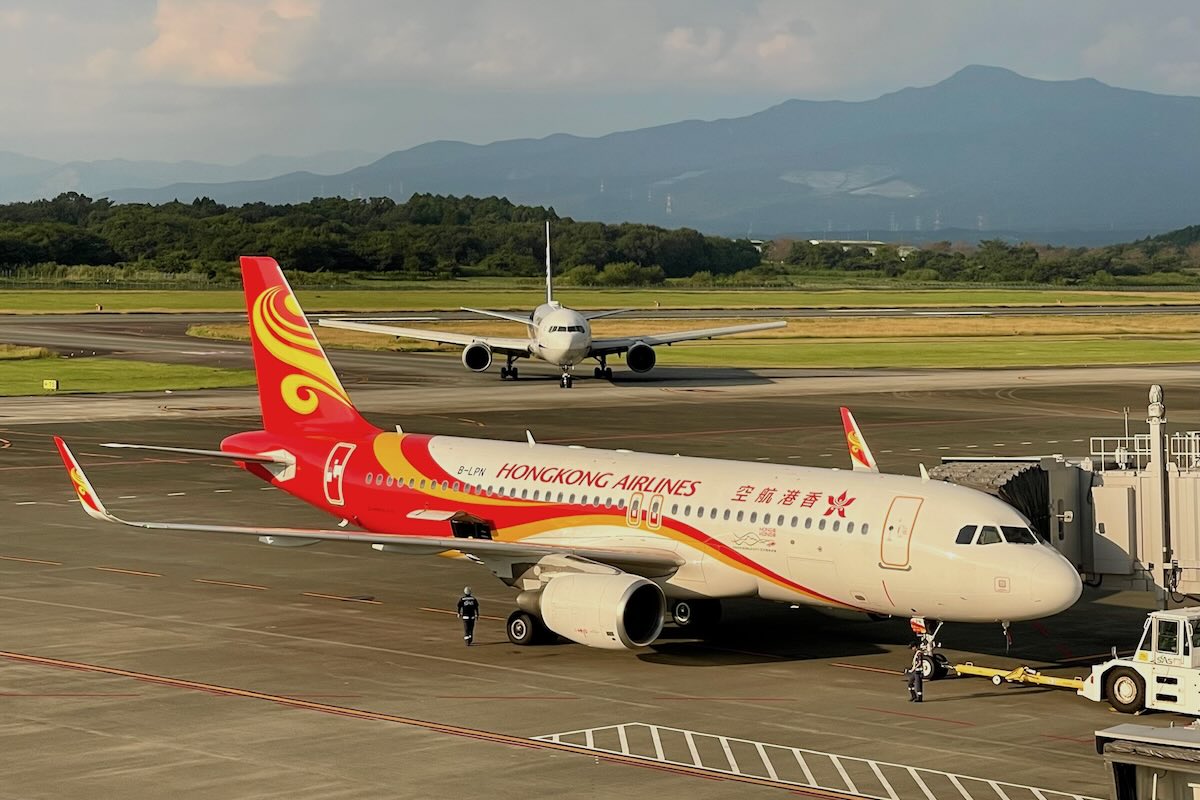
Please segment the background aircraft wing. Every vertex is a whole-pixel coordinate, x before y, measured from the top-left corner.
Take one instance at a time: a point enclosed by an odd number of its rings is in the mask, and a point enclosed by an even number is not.
[[[778,328],[786,326],[786,321],[769,322],[682,331],[651,335],[593,339],[590,355],[601,355],[624,352],[638,342],[651,346],[666,345],[678,342],[693,340],[708,339],[742,333]]]
[[[73,454],[61,438],[55,436],[55,442],[84,511],[95,519],[147,530],[183,532],[236,534],[254,536],[269,542],[275,540],[295,544],[311,544],[322,541],[338,541],[371,544],[381,551],[417,555],[462,553],[485,561],[489,559],[535,559],[551,554],[567,555],[608,565],[639,574],[656,577],[670,575],[684,563],[682,558],[670,550],[632,546],[607,548],[602,546],[575,547],[568,545],[455,537],[449,534],[440,537],[342,530],[220,525],[127,520],[112,514],[105,507]]]
[[[623,308],[619,309],[590,312],[581,312],[582,316],[588,320],[603,318],[625,313],[636,310],[633,308]]]
[[[526,325],[533,324],[532,318],[528,315],[522,315],[514,313],[476,309],[465,307],[460,307],[460,310],[469,312],[485,316],[511,321]]]
[[[452,345],[465,346],[475,343],[483,343],[496,352],[529,355],[531,341],[527,338],[483,336],[437,331],[339,319],[322,318],[318,321],[320,326],[393,336]]]

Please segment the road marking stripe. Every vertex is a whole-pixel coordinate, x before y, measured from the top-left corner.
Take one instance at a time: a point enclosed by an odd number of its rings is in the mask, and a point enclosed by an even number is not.
[[[230,489],[217,489],[219,490],[214,490],[214,493],[230,493],[234,490]]]
[[[29,558],[9,556],[4,556],[0,555],[0,560],[13,561],[18,562],[38,564],[60,566],[62,562]]]
[[[170,492],[172,493],[167,493],[166,497],[167,496],[170,497],[185,496],[187,492]]]
[[[381,605],[382,601],[371,599],[350,597],[333,595],[313,592],[303,592],[302,595],[310,597],[335,600],[345,602],[353,602],[355,603]]]
[[[213,579],[206,579],[200,578],[192,580],[198,583],[233,587],[240,588],[263,591],[268,590],[269,587],[264,586],[232,582]]]
[[[15,503],[15,505],[22,506],[35,505],[39,501],[20,501]]]
[[[94,566],[90,569],[109,572],[149,577],[162,577],[162,574],[156,573],[100,566]]]
[[[120,693],[90,692],[66,693],[34,693],[12,692],[0,692],[0,697],[5,697],[18,698],[22,697],[35,698],[90,698],[113,697],[141,697],[136,693]]]
[[[892,675],[904,675],[903,671],[898,670],[860,665],[838,662],[833,662],[830,666]]]
[[[435,695],[434,697],[438,699],[492,700],[577,700],[581,698],[575,696],[526,695]]]
[[[139,496],[133,495],[128,495],[124,496],[119,496],[118,499],[124,500],[131,499],[135,499]]]
[[[817,789],[805,789],[794,784],[750,775],[714,774],[712,770],[689,767],[685,765],[653,763],[644,757],[607,752],[599,754],[579,746],[529,738],[419,719],[309,701],[292,696],[277,695],[103,666],[5,651],[0,651],[0,657],[24,663],[116,676],[174,688],[189,689],[212,694],[266,701],[293,708],[311,710],[350,718],[394,723],[422,729],[430,732],[519,747],[575,754],[619,764],[652,768],[681,775],[787,789],[796,794],[833,800],[854,800],[844,793]]]

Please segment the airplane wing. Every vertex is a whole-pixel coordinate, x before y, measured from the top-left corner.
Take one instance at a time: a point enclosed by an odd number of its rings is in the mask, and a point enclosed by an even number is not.
[[[319,326],[365,332],[461,346],[465,346],[477,343],[486,344],[491,350],[504,354],[529,355],[531,341],[527,338],[480,336],[402,327],[340,319],[323,318],[319,320]]]
[[[672,551],[646,547],[576,547],[561,545],[461,538],[450,535],[439,537],[370,532],[279,527],[237,526],[126,520],[110,513],[105,507],[73,454],[63,440],[56,436],[54,440],[84,511],[95,519],[141,529],[182,532],[221,533],[255,536],[266,540],[279,539],[296,544],[310,544],[322,541],[338,541],[370,544],[380,550],[415,555],[428,555],[459,552],[480,558],[538,558],[552,554],[567,555],[612,566],[635,573],[655,577],[672,575],[685,561]]]
[[[460,307],[460,310],[495,318],[511,321],[526,325],[531,325],[533,321],[529,315],[522,316],[518,314],[505,312],[475,309],[466,307]]]
[[[859,428],[852,414],[848,408],[842,406],[840,409],[846,441],[852,462],[852,470],[857,471],[879,472],[878,465]]]
[[[593,339],[590,355],[604,355],[624,352],[639,342],[650,346],[667,345],[684,341],[708,339],[742,333],[780,328],[786,326],[786,320],[742,325],[683,331],[651,335],[601,339]]]

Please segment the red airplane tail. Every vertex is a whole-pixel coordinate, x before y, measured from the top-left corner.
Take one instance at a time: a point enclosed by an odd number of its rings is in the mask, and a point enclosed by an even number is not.
[[[357,412],[335,373],[277,262],[273,258],[244,256],[240,258],[263,423],[265,431],[282,434],[334,429],[340,433],[374,429]]]

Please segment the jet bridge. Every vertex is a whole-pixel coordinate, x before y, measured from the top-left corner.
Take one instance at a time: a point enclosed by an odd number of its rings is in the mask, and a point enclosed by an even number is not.
[[[1115,588],[1138,589],[1178,595],[1200,594],[1200,431],[1168,433],[1166,407],[1161,386],[1150,389],[1146,420],[1149,431],[1115,436],[1091,437],[1089,455],[1072,457],[1061,454],[1012,458],[948,457],[930,472],[931,476],[998,495],[1029,517],[1036,531],[1064,554],[1087,578]]]

